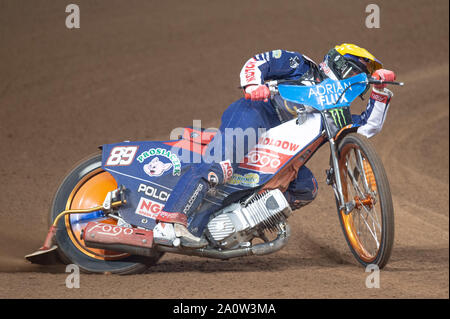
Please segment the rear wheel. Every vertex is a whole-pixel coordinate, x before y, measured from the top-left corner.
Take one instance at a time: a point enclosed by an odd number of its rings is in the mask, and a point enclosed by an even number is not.
[[[340,142],[338,151],[339,155],[339,167],[342,184],[342,189],[345,202],[354,201],[354,209],[347,215],[344,210],[338,210],[339,217],[346,240],[355,258],[364,266],[371,264],[377,265],[380,269],[386,265],[390,257],[394,240],[394,213],[392,199],[388,180],[382,163],[368,139],[358,133],[350,133]]]
[[[81,237],[81,232],[89,221],[95,221],[112,224],[117,224],[116,220],[105,217],[98,212],[88,214],[81,214],[67,215],[58,222],[58,230],[56,234],[56,240],[61,259],[65,262],[77,264],[82,271],[93,273],[103,273],[107,272],[119,274],[131,274],[143,272],[150,266],[156,263],[163,254],[158,252],[150,257],[134,256],[124,253],[87,247]],[[101,154],[95,154],[79,163],[66,177],[60,186],[55,195],[50,213],[50,223],[54,220],[58,214],[65,210],[72,209],[88,209],[97,206],[101,206],[108,192],[117,189],[117,184],[113,176],[101,168]]]

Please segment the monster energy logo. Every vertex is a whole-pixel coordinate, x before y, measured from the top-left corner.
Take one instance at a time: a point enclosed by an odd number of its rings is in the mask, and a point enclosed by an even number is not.
[[[346,124],[346,120],[343,109],[341,108],[337,109],[329,110],[329,112],[331,115],[333,119],[336,126],[341,127],[345,126]],[[341,120],[342,117],[342,122]]]

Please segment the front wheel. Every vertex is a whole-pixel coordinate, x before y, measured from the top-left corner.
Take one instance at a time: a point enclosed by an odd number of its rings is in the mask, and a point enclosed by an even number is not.
[[[155,251],[154,256],[149,257],[135,256],[123,253],[87,247],[81,237],[81,232],[88,222],[94,220],[104,223],[117,224],[116,220],[94,213],[89,214],[81,214],[67,215],[58,222],[56,236],[56,241],[61,258],[64,262],[77,264],[83,272],[94,273],[132,274],[143,272],[150,266],[156,263],[163,254]],[[101,168],[101,154],[96,154],[78,163],[65,178],[55,195],[50,213],[50,224],[61,211],[72,209],[88,209],[97,206],[101,206],[108,192],[117,189],[117,184],[114,178]]]
[[[369,140],[365,136],[355,133],[350,133],[342,139],[338,147],[338,156],[343,196],[346,203],[353,202],[354,207],[352,211],[346,214],[344,209],[338,209],[338,214],[343,232],[351,251],[356,259],[363,265],[375,264],[381,269],[386,265],[390,257],[394,240],[394,213],[391,193],[387,176],[382,163]]]

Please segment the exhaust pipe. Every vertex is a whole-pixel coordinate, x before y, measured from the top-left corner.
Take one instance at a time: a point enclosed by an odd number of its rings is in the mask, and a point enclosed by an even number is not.
[[[162,252],[167,252],[180,254],[185,255],[203,257],[225,260],[233,258],[240,257],[255,255],[266,255],[277,251],[284,247],[287,243],[290,236],[290,227],[286,223],[286,229],[278,234],[277,238],[272,241],[255,245],[255,246],[243,248],[221,251],[214,249],[203,248],[195,250],[163,246],[159,246],[155,247]]]
[[[153,232],[149,230],[125,227],[97,222],[89,222],[83,230],[81,237],[84,241],[87,247],[111,250],[114,251],[128,253],[134,255],[138,255],[150,257],[154,255],[153,242]]]
[[[87,247],[105,249],[137,255],[150,257],[154,255],[155,251],[175,253],[185,255],[202,257],[225,260],[233,258],[254,255],[266,255],[277,251],[284,247],[287,243],[290,235],[290,228],[287,224],[285,229],[278,234],[277,238],[272,241],[255,245],[256,246],[221,251],[209,248],[193,249],[188,249],[180,247],[173,247],[158,245],[153,247],[153,232],[148,230],[129,228],[93,222],[91,222],[86,227],[82,235]]]

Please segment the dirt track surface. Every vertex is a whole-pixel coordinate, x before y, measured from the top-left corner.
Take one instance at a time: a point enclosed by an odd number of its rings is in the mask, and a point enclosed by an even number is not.
[[[0,1],[0,185],[0,298],[393,298],[449,298],[449,291],[449,128],[448,1],[376,1],[381,9],[381,29],[365,28],[365,1],[339,1],[339,7],[332,7],[331,1],[222,1],[76,1],[81,10],[81,29],[69,31],[65,26],[65,5],[59,1]],[[393,88],[395,95],[383,130],[373,141],[384,163],[390,180],[396,216],[396,234],[394,250],[389,264],[381,273],[380,289],[367,289],[365,283],[368,274],[356,263],[347,246],[340,227],[331,190],[324,182],[329,149],[323,147],[309,163],[319,182],[319,196],[312,204],[296,212],[290,221],[294,235],[285,249],[273,255],[220,261],[172,255],[166,255],[148,274],[128,276],[81,275],[81,289],[66,289],[64,266],[42,267],[29,264],[22,258],[42,245],[48,226],[48,212],[52,197],[62,178],[76,161],[95,151],[98,145],[126,140],[167,139],[172,128],[192,125],[191,119],[201,119],[203,127],[217,127],[222,111],[240,96],[238,77],[242,64],[253,54],[279,48],[302,52],[318,62],[332,45],[344,42],[355,43],[366,48],[383,61],[385,68],[394,70],[406,86]]]

